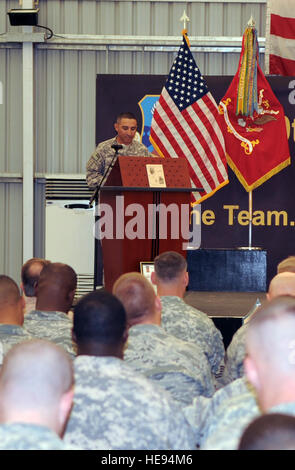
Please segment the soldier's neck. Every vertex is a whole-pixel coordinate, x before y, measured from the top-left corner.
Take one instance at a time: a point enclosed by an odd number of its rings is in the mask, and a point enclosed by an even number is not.
[[[83,355],[101,357],[115,357],[123,360],[123,347],[121,344],[117,345],[102,344],[92,341],[82,344],[78,344],[77,355]]]

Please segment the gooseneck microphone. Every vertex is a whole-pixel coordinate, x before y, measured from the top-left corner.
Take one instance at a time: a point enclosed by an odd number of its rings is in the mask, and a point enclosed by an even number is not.
[[[123,148],[123,145],[118,144],[114,144],[110,147],[113,148],[115,151],[115,155],[117,154],[119,150]]]
[[[89,206],[91,206],[99,191],[105,179],[108,174],[109,170],[113,165],[115,158],[117,158],[118,154],[118,151],[123,148],[123,145],[118,144],[114,144],[110,147],[115,150],[115,153],[107,169],[104,174],[104,175],[100,183],[96,188],[89,202]]]

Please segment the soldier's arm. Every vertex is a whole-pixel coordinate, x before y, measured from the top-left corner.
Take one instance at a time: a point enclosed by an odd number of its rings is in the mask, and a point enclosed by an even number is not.
[[[102,178],[104,173],[105,163],[105,158],[103,154],[100,150],[98,146],[92,154],[89,160],[88,161],[86,168],[86,181],[89,188],[94,189],[100,182]]]

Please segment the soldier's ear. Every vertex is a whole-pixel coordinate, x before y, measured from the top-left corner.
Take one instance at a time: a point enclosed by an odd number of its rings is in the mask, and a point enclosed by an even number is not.
[[[118,131],[118,123],[116,123],[118,122],[114,123],[114,127],[117,133]]]
[[[151,280],[152,284],[156,285],[156,276],[155,272],[152,272],[151,275]]]
[[[186,270],[184,277],[185,286],[186,288],[189,282],[189,275],[187,271]]]
[[[259,374],[255,363],[252,358],[248,355],[247,354],[244,360],[244,368],[247,379],[252,386],[258,391],[260,390],[260,385]]]

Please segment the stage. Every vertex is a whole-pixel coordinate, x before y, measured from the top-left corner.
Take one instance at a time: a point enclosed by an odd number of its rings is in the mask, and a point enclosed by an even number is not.
[[[266,299],[266,292],[213,292],[187,291],[184,299],[186,303],[207,314],[213,320],[215,324],[220,330],[223,336],[225,347],[229,344],[234,333],[242,324],[243,319],[255,304],[258,298],[262,304]]]

